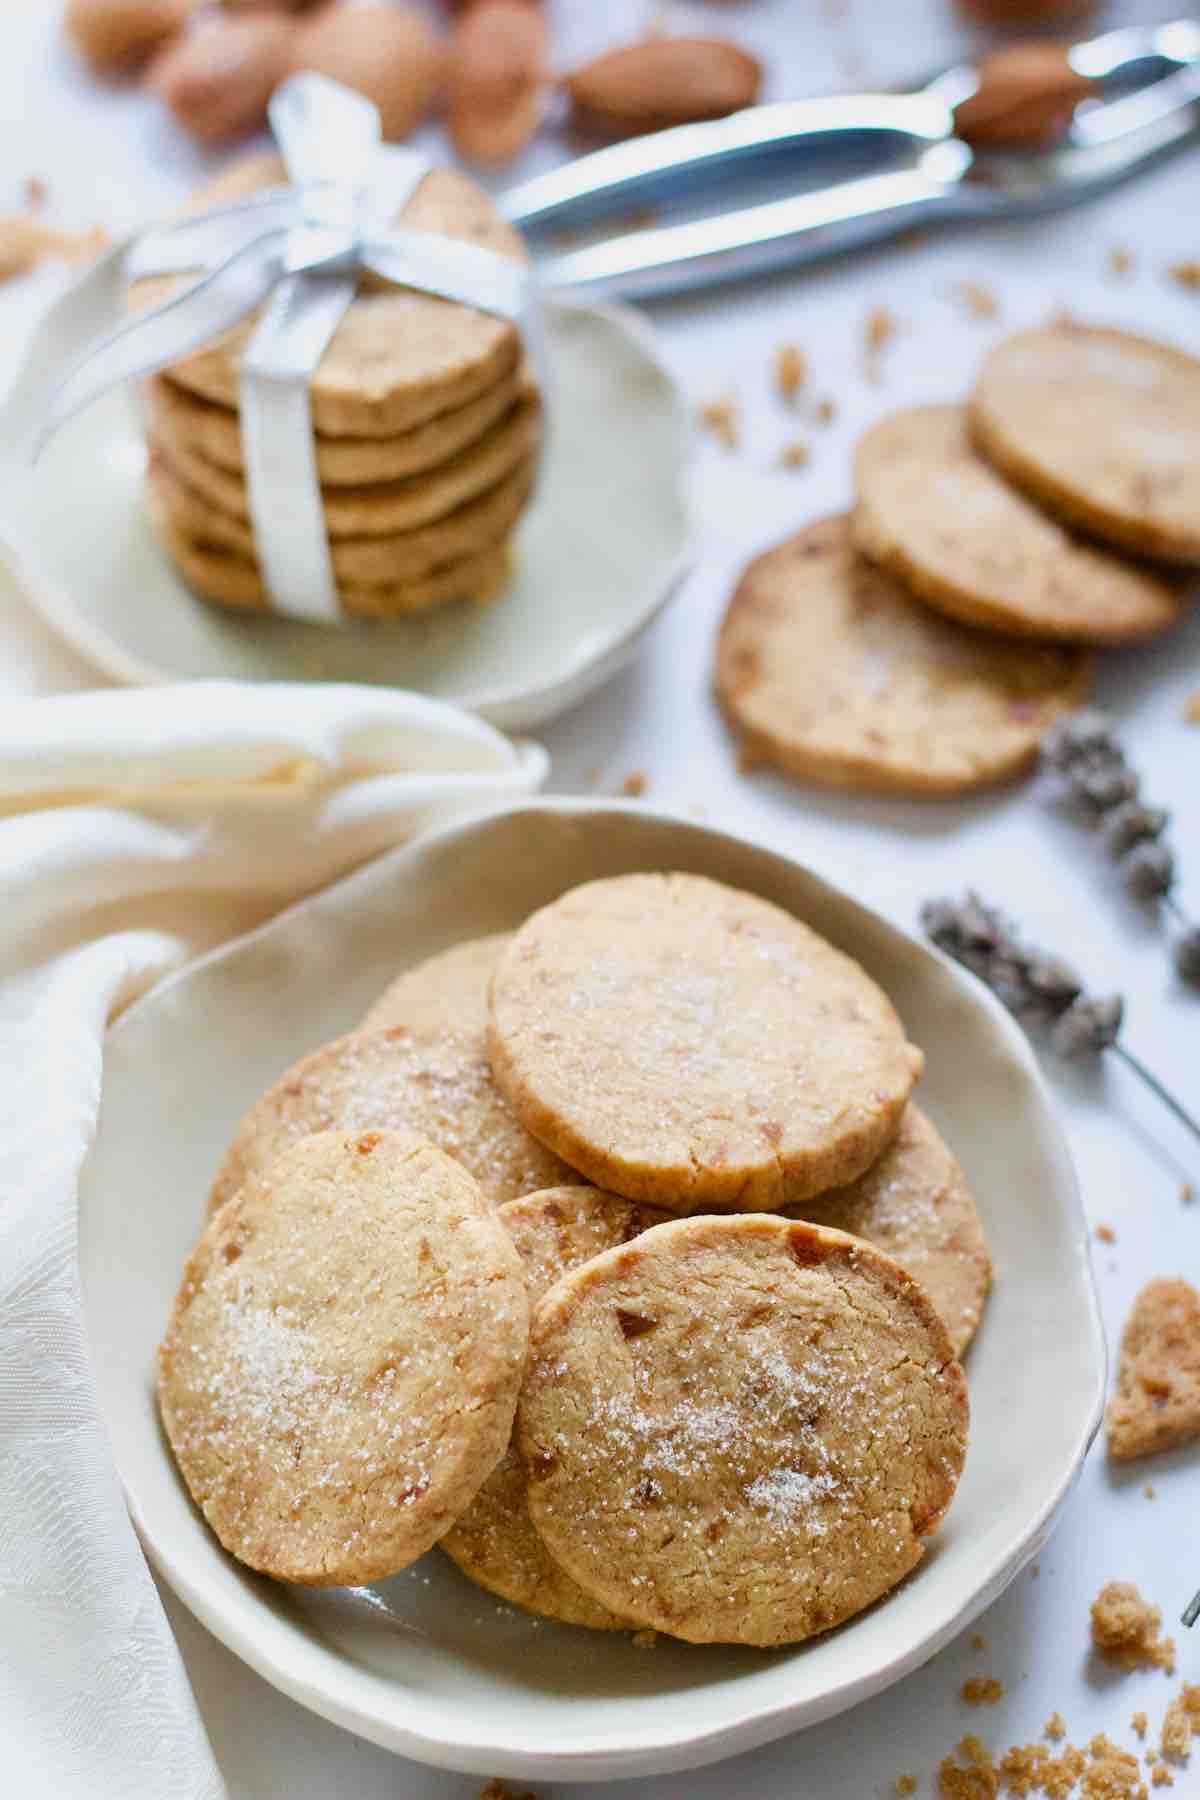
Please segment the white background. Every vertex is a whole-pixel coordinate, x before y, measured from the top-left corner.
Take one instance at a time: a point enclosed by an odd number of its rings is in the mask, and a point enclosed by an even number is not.
[[[1006,325],[1068,305],[1084,317],[1133,324],[1200,348],[1200,295],[1174,288],[1162,274],[1168,261],[1200,255],[1200,153],[1194,150],[1096,206],[1031,226],[976,229],[651,309],[665,353],[696,400],[731,391],[744,405],[744,446],[736,457],[702,444],[691,476],[700,532],[698,569],[631,669],[543,735],[554,756],[553,787],[613,792],[630,771],[645,772],[651,800],[761,838],[809,863],[908,927],[923,896],[973,885],[1017,914],[1032,936],[1073,956],[1097,990],[1120,988],[1128,999],[1127,1041],[1200,1107],[1200,1002],[1173,982],[1162,928],[1122,897],[1094,841],[1055,813],[1036,784],[973,801],[917,804],[808,793],[766,776],[740,777],[709,691],[712,635],[734,573],[750,552],[849,498],[849,452],[855,429],[893,403],[962,394],[983,345]],[[1200,1582],[1197,1457],[1184,1452],[1116,1477],[1096,1452],[1049,1548],[981,1623],[986,1651],[962,1641],[889,1693],[837,1721],[703,1772],[614,1786],[613,1794],[669,1799],[869,1800],[907,1770],[931,1793],[937,1761],[967,1729],[1002,1747],[1036,1737],[1048,1712],[1060,1708],[1077,1743],[1101,1728],[1128,1745],[1134,1709],[1158,1719],[1173,1687],[1161,1674],[1115,1677],[1087,1656],[1087,1606],[1104,1580],[1129,1577],[1171,1617]],[[122,230],[173,202],[206,166],[147,100],[94,87],[57,43],[53,10],[36,0],[0,4],[0,210],[19,204],[22,178],[42,175],[63,220]],[[1181,1184],[1200,1181],[1200,1149],[1117,1069],[1082,1074],[1051,1067],[1092,1222],[1112,1225],[1117,1243],[1096,1246],[1095,1269],[1111,1343],[1138,1286],[1153,1275],[1200,1275],[1200,1207],[1181,1204]],[[459,1800],[481,1783],[417,1768],[319,1722],[250,1674],[164,1595],[223,1773],[236,1799]],[[731,0],[674,7],[672,24],[729,31],[765,56],[771,97],[905,80],[970,45],[946,0]],[[1106,660],[1098,679],[1153,799],[1172,808],[1184,899],[1200,915],[1200,728],[1184,724],[1184,698],[1200,685],[1200,619],[1156,647]],[[16,597],[0,586],[0,690],[16,694],[95,685],[98,678],[49,640]],[[816,433],[810,470],[783,474],[771,465],[798,427],[770,394],[768,361],[785,337],[809,352],[815,390],[837,396],[838,425]],[[559,0],[551,9],[564,62],[643,23],[649,9],[633,0]],[[0,289],[0,375],[58,280],[50,273]],[[861,379],[862,321],[880,303],[902,323],[879,388]],[[986,281],[1003,307],[996,325],[969,320],[954,290],[961,280]],[[966,1708],[956,1693],[967,1673],[996,1674],[1006,1686],[1004,1701],[988,1710]],[[1100,9],[1106,23],[1163,18],[1165,7],[1131,3]],[[1180,1634],[1180,1674],[1200,1680],[1200,1631]],[[1113,280],[1106,259],[1117,243],[1134,253],[1134,276]],[[1200,1795],[1200,1756],[1176,1777],[1175,1794]],[[527,155],[521,175],[562,154],[551,136]],[[589,1790],[553,1784],[538,1791],[563,1800]],[[1053,1386],[1054,1370],[1030,1367],[1028,1381]]]

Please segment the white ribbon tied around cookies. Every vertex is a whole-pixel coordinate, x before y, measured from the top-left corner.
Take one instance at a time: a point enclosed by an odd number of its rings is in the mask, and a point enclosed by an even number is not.
[[[260,568],[276,611],[317,623],[338,624],[341,618],[326,531],[313,436],[309,386],[321,356],[354,298],[361,272],[518,322],[534,364],[541,364],[540,316],[534,283],[522,265],[457,240],[392,224],[429,171],[429,161],[414,149],[382,144],[378,109],[353,91],[317,74],[300,74],[281,84],[270,101],[270,121],[292,185],[151,230],[136,238],[125,255],[126,278],[199,271],[197,282],[159,307],[133,317],[90,347],[54,391],[34,454],[69,418],[115,385],[165,367],[210,342],[261,306],[263,310],[240,364],[239,399],[248,499]]]

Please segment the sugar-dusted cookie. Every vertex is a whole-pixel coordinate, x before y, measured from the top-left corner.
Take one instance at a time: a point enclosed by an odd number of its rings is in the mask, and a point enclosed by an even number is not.
[[[978,1326],[991,1279],[991,1260],[983,1227],[962,1168],[929,1118],[912,1102],[904,1111],[897,1134],[870,1169],[854,1183],[807,1200],[793,1215],[865,1239],[900,1263],[925,1291],[945,1325],[955,1355],[960,1358]]]
[[[790,774],[826,785],[924,796],[962,792],[1012,777],[1034,762],[1042,735],[1055,718],[1078,704],[1088,685],[1091,664],[1085,654],[1067,647],[1029,644],[967,630],[912,599],[897,582],[855,553],[845,517],[823,518],[748,564],[735,589],[719,633],[715,689],[730,724],[741,740],[743,765],[772,764]]]
[[[1157,1279],[1146,1284],[1138,1294],[1123,1330],[1115,1391],[1107,1410],[1108,1451],[1114,1459],[1124,1460],[1172,1449],[1200,1438],[1200,1293],[1183,1279]]]
[[[1185,603],[1177,581],[1078,541],[998,473],[969,443],[965,409],[948,405],[909,408],[881,420],[860,440],[855,463],[857,502],[852,522],[855,546],[936,610],[970,625],[1024,637],[1111,645],[1146,637],[1175,624]]]
[[[389,536],[333,539],[329,549],[336,582],[350,586],[381,586],[391,582],[421,581],[438,570],[494,551],[506,541],[526,503],[533,484],[533,462],[529,460],[493,487],[446,515],[424,525]],[[254,533],[248,522],[215,507],[192,487],[186,475],[179,473],[167,453],[153,445],[146,478],[160,508],[185,538],[229,550],[250,562],[257,555]]]
[[[458,600],[487,604],[502,594],[512,575],[511,550],[502,544],[410,578],[369,585],[341,582],[336,589],[341,610],[347,617],[374,620],[396,619]],[[182,532],[168,511],[155,484],[146,483],[147,514],[151,530],[190,587],[212,603],[237,610],[268,612],[273,609],[256,561]]]
[[[532,1611],[565,1622],[601,1629],[618,1629],[631,1623],[594,1601],[553,1561],[529,1519],[524,1470],[513,1444],[468,1507],[439,1544],[465,1573],[485,1588]],[[536,1303],[566,1272],[666,1219],[668,1215],[590,1187],[562,1187],[508,1202],[497,1213],[521,1256],[530,1304]]]
[[[920,1561],[926,1541],[951,1501],[964,1460],[968,1415],[966,1386],[942,1324],[922,1289],[892,1260],[860,1240],[804,1222],[745,1215],[672,1220],[566,1274],[533,1310],[530,1361],[518,1406],[517,1442],[527,1473],[529,1514],[552,1555],[592,1596],[615,1612],[690,1641],[772,1645],[801,1640],[834,1627],[880,1597]]]
[[[330,1129],[351,1131],[405,1128],[419,1133],[464,1165],[493,1206],[542,1188],[577,1181],[575,1173],[526,1131],[493,1083],[482,1036],[467,1030],[395,1028],[343,1036],[296,1063],[252,1106],[240,1124],[214,1182],[209,1206],[216,1210],[301,1136]]]
[[[984,359],[970,403],[969,426],[978,448],[1010,479],[1076,525],[1125,549],[1176,563],[1200,563],[1200,361],[1172,346],[1125,332],[1064,322],[1017,334],[1001,343]]]
[[[511,939],[509,932],[463,942],[405,971],[394,980],[364,1016],[362,1030],[401,1025],[417,1030],[445,1026],[480,1033],[486,1032],[488,1016],[488,989],[499,955]]]
[[[314,429],[332,437],[390,438],[479,397],[517,369],[520,357],[519,331],[509,321],[367,276],[322,358],[310,385]],[[526,260],[521,235],[501,218],[491,198],[460,171],[439,167],[426,176],[401,215],[403,227],[457,237],[515,261]],[[257,321],[251,318],[171,367],[170,378],[188,391],[230,408],[237,406],[239,363]],[[273,154],[243,158],[193,197],[188,212],[236,202],[283,180],[283,164]],[[142,279],[131,289],[130,306],[136,310],[160,303],[189,285],[190,277],[165,276]]]
[[[400,480],[333,489],[323,494],[325,525],[335,543],[342,539],[392,538],[448,517],[515,474],[532,471],[542,429],[540,401],[532,397],[520,401],[487,433],[437,467]],[[247,490],[242,477],[223,468],[176,441],[159,444],[151,443],[202,501],[230,519],[248,524],[250,515]]]
[[[323,487],[335,488],[401,480],[440,465],[482,437],[533,390],[529,373],[522,369],[512,371],[475,399],[390,438],[313,437],[318,478]],[[167,445],[177,445],[236,475],[245,468],[239,412],[194,396],[165,376],[153,376],[145,384],[146,413],[151,433]]]
[[[166,1433],[190,1492],[224,1547],[246,1564],[278,1578],[313,1585],[361,1584],[389,1577],[424,1553],[471,1502],[507,1443],[528,1344],[528,1307],[518,1256],[472,1178],[450,1158],[409,1132],[329,1132],[297,1141],[210,1220],[188,1261],[159,1357],[159,1397]]]
[[[492,983],[489,1043],[495,1079],[531,1132],[598,1185],[680,1214],[710,1210],[771,1210],[857,1177],[876,1158],[892,1134],[923,1063],[885,994],[858,965],[784,910],[755,896],[691,874],[633,874],[578,886],[529,918],[500,958]]]

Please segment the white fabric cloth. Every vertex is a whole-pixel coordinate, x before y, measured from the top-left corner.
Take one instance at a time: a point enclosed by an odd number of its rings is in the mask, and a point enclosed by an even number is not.
[[[97,1120],[106,1022],[167,972],[437,820],[503,803],[541,785],[547,760],[537,745],[514,746],[490,728],[450,708],[407,695],[347,687],[205,685],[73,695],[15,704],[0,719],[0,1482],[0,1746],[24,1776],[23,1793],[87,1800],[208,1800],[225,1792],[159,1600],[125,1511],[98,1412],[78,1302],[76,1183]]]

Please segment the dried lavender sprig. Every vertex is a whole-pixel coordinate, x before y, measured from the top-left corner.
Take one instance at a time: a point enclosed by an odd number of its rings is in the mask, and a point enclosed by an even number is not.
[[[1200,1141],[1200,1120],[1193,1116],[1135,1054],[1118,1041],[1125,1007],[1121,996],[1089,996],[1073,970],[1054,956],[1023,943],[1007,917],[971,891],[962,903],[940,898],[923,904],[920,915],[923,928],[937,946],[976,974],[1024,1022],[1048,1030],[1055,1051],[1067,1058],[1094,1056],[1111,1049],[1151,1090]]]
[[[1103,826],[1106,847],[1118,863],[1130,894],[1146,904],[1159,903],[1183,929],[1172,950],[1176,970],[1183,980],[1200,986],[1200,927],[1190,924],[1172,894],[1176,876],[1174,852],[1161,839],[1170,819],[1167,811],[1141,801],[1139,776],[1130,767],[1107,716],[1088,708],[1065,718],[1048,733],[1042,746],[1046,761],[1058,776],[1060,791],[1072,802],[1074,810],[1095,826]]]
[[[1188,1628],[1192,1628],[1200,1617],[1200,1591],[1196,1592],[1181,1616],[1181,1622]]]

